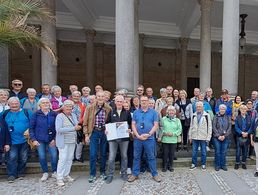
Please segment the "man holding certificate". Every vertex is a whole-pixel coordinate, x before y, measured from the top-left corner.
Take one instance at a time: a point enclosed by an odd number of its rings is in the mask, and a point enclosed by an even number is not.
[[[162,180],[161,179],[158,175],[157,169],[156,166],[156,160],[155,151],[156,147],[155,145],[156,143],[154,135],[156,131],[158,128],[158,116],[157,112],[153,109],[148,108],[149,102],[149,100],[147,96],[142,96],[140,99],[141,108],[137,110],[133,113],[132,125],[132,129],[135,137],[134,142],[134,153],[133,168],[132,175],[128,180],[128,182],[132,182],[139,178],[138,177],[138,176],[140,172],[140,164],[142,152],[144,150],[146,154],[149,167],[153,178],[156,182],[160,182]]]
[[[125,181],[127,181],[127,153],[129,140],[129,136],[128,132],[132,130],[130,130],[131,122],[131,113],[123,108],[124,98],[122,95],[117,95],[115,98],[115,106],[114,108],[108,115],[106,127],[106,132],[109,145],[109,155],[108,166],[109,164],[108,172],[108,176],[105,183],[109,184],[112,182],[115,169],[115,160],[117,152],[118,146],[119,146],[121,158],[121,179]]]

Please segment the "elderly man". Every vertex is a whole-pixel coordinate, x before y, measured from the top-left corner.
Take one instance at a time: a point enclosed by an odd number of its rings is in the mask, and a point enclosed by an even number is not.
[[[217,99],[215,109],[215,113],[218,113],[219,111],[219,107],[221,104],[225,104],[227,106],[226,115],[232,116],[232,111],[233,101],[230,99],[228,90],[227,89],[223,89],[221,92],[221,98]]]
[[[149,99],[153,99],[154,101],[154,103],[157,99],[157,97],[153,96],[153,89],[151,87],[147,87],[149,88],[146,88],[146,94]]]
[[[37,94],[37,96],[39,99],[42,98],[48,98],[50,100],[52,97],[51,92],[51,88],[49,84],[43,84],[41,87],[41,93]]]
[[[203,102],[197,102],[196,105],[196,112],[193,114],[189,131],[189,142],[192,143],[192,164],[190,168],[190,170],[194,170],[196,168],[197,164],[198,147],[200,146],[201,148],[201,164],[202,166],[201,168],[204,172],[206,169],[206,150],[207,142],[209,142],[211,138],[212,130],[212,124],[210,116],[206,111],[205,113],[203,106]]]
[[[30,111],[21,109],[19,99],[16,97],[11,97],[8,101],[9,107],[10,105],[10,110],[7,110],[2,113],[2,115],[6,122],[11,136],[11,147],[7,157],[7,166],[8,180],[9,182],[13,182],[16,178],[20,177],[24,177],[24,173],[28,156],[28,146],[27,141],[24,136],[24,132],[29,128],[30,124],[30,118],[32,114]]]
[[[90,144],[90,172],[89,183],[93,183],[96,179],[96,164],[98,152],[98,148],[100,148],[101,168],[100,166],[101,177],[102,179],[106,179],[105,169],[106,165],[106,159],[107,153],[106,148],[107,144],[107,140],[105,132],[105,126],[109,112],[111,111],[111,107],[107,104],[105,102],[105,95],[103,91],[99,91],[96,95],[96,102],[87,108],[84,118],[83,125],[83,129],[85,136],[85,142]]]
[[[139,98],[143,96],[144,94],[144,86],[142,85],[138,85],[136,93],[137,96],[139,96]]]
[[[254,110],[258,105],[257,106],[258,103],[258,91],[252,91],[251,96],[251,100],[252,100],[254,104],[253,103]]]
[[[119,147],[121,158],[121,176],[122,180],[127,181],[127,153],[129,140],[129,136],[128,138],[125,138],[113,140],[109,141],[109,171],[108,176],[106,182],[108,184],[112,182],[113,177],[115,169],[115,160],[117,152],[118,145]],[[131,118],[131,113],[123,108],[124,98],[123,96],[119,95],[115,97],[115,107],[108,115],[107,123],[122,122],[127,122],[128,124],[129,129],[131,132],[130,128],[132,119]],[[110,130],[106,129],[106,134],[108,134]]]
[[[166,88],[167,97],[173,97],[173,87],[170,85],[169,84]]]
[[[210,105],[212,109],[214,115],[215,113],[216,98],[213,96],[213,92],[212,88],[208,88],[207,87],[205,96],[204,100],[206,100]]]
[[[22,92],[23,82],[20,80],[16,79],[12,81],[12,90],[10,90],[10,97],[18,97],[20,100],[26,97],[26,94]]]
[[[194,88],[194,98],[193,96],[190,100],[193,106],[198,100],[198,98],[200,94],[200,89],[198,88]]]
[[[135,136],[134,143],[134,151],[133,170],[132,175],[128,180],[129,182],[133,182],[137,179],[140,172],[140,166],[141,156],[144,149],[145,154],[146,154],[149,167],[154,180],[157,182],[161,182],[161,178],[158,175],[156,164],[155,150],[156,148],[156,141],[154,135],[156,131],[158,128],[158,116],[157,112],[153,109],[149,109],[148,107],[149,103],[149,100],[147,96],[142,96],[140,99],[141,104],[141,108],[137,110],[133,113],[132,128],[133,132]]]

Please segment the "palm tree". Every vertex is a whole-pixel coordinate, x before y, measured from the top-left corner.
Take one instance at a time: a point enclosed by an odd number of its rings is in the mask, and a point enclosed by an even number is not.
[[[40,28],[34,25],[28,25],[28,18],[36,18],[40,21],[49,22],[54,22],[54,17],[50,11],[41,0],[0,0],[0,46],[10,46],[17,45],[23,49],[25,49],[25,45],[29,44],[30,45],[45,49],[52,56],[55,61],[56,58],[54,53],[49,46],[49,45],[42,40],[40,34]]]

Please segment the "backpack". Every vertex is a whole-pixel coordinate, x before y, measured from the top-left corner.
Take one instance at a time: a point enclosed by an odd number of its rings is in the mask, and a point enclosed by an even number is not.
[[[5,119],[7,115],[10,111],[10,109],[8,109],[4,111],[2,115],[3,119],[5,120]],[[29,120],[30,120],[28,110],[26,109],[22,109],[22,110],[27,118]]]

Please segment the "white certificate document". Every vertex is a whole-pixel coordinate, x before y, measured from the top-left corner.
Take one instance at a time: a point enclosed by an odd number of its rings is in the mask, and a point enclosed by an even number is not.
[[[105,126],[107,133],[107,139],[108,141],[113,140],[124,138],[129,138],[128,128],[128,124],[125,120],[125,122],[119,122],[106,124]]]

